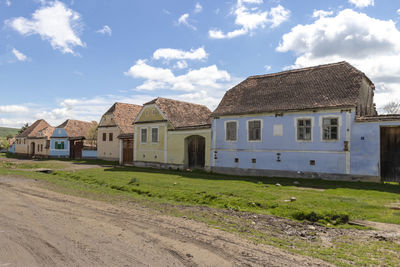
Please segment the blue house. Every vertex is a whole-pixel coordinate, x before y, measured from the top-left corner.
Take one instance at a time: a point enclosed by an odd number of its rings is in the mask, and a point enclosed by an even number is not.
[[[53,133],[50,139],[50,157],[79,158],[85,157],[85,146],[88,146],[87,142],[85,142],[88,138],[92,129],[97,126],[97,122],[88,122],[76,120],[70,120],[70,119],[55,128]],[[90,151],[95,151],[89,156],[95,158],[97,155],[96,150],[87,150]]]
[[[366,75],[346,62],[337,63],[250,77],[226,92],[218,107],[212,114],[212,130],[211,169],[216,172],[249,175],[294,177],[372,181],[388,180],[400,178],[400,159],[395,162],[391,159],[400,149],[400,116],[378,116],[373,102],[374,85]]]

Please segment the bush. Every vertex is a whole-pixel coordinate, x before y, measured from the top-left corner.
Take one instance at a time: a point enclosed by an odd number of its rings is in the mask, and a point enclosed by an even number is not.
[[[306,220],[313,223],[317,222],[325,224],[326,223],[330,223],[334,225],[340,225],[348,223],[350,219],[349,215],[345,214],[331,214],[333,213],[325,214],[319,214],[313,211],[309,212],[297,212],[292,215],[294,219],[302,221]]]

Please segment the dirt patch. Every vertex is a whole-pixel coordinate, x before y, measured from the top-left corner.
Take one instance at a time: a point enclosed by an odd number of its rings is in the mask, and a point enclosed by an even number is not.
[[[12,266],[157,266],[290,266],[330,266],[323,261],[292,254],[271,246],[252,243],[236,235],[208,227],[206,224],[187,219],[161,215],[139,205],[125,204],[118,206],[53,192],[39,187],[40,182],[18,178],[0,177],[0,239],[0,264],[8,264]],[[255,223],[255,227],[261,227],[265,224],[277,225],[278,221],[273,221],[268,217],[251,218]],[[250,214],[240,213],[240,218],[247,220]],[[298,231],[296,222],[293,227]]]

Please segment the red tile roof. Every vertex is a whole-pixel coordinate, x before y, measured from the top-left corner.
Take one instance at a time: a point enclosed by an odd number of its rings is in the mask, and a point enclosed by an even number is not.
[[[24,138],[35,137],[39,131],[45,128],[50,126],[51,127],[45,120],[41,119],[40,119],[36,121],[24,131],[16,136],[18,138]]]

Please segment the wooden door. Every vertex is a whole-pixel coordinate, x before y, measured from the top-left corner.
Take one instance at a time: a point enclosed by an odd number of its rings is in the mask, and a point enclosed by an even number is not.
[[[381,155],[381,177],[383,181],[393,181],[400,182],[400,127],[382,127],[380,131]]]
[[[123,142],[123,163],[132,163],[133,161],[133,140],[131,139],[124,139]]]
[[[70,141],[70,158],[75,159],[81,159],[82,157],[83,141]]]
[[[205,164],[205,138],[200,136],[190,136],[188,140],[188,162],[189,168],[204,168]]]

